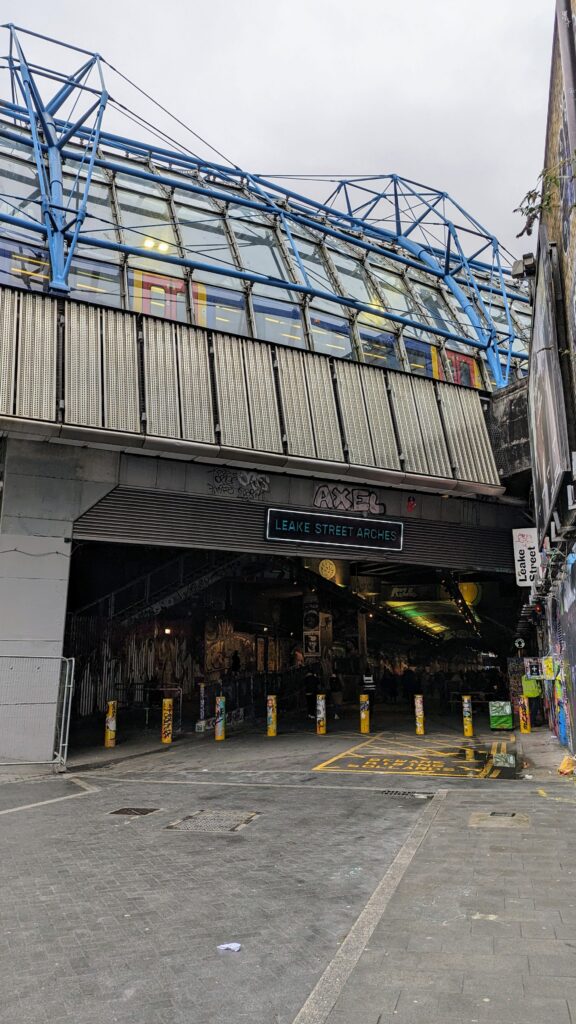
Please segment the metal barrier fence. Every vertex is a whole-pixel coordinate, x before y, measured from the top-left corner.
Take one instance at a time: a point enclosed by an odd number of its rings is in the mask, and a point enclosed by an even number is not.
[[[74,684],[74,659],[67,658],[0,656],[0,765],[51,764],[64,768],[67,760],[70,717]]]

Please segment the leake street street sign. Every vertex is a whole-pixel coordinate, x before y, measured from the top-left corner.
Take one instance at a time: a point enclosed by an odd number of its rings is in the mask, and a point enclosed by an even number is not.
[[[403,543],[403,523],[380,519],[343,516],[270,508],[267,513],[266,539],[272,541],[285,541],[297,543],[320,544],[377,550],[402,551]]]

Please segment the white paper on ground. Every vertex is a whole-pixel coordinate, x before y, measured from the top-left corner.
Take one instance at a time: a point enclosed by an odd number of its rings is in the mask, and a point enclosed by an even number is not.
[[[238,952],[241,948],[241,944],[237,942],[229,942],[218,945],[217,949],[221,951],[225,951],[229,950],[234,952]]]

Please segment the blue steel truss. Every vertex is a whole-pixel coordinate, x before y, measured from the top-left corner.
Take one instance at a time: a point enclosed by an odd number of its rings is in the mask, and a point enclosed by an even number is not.
[[[309,278],[293,232],[303,229],[368,254],[373,253],[422,271],[445,284],[472,327],[473,337],[460,335],[436,325],[417,323],[411,317],[380,310],[386,320],[457,340],[485,352],[498,388],[507,385],[512,357],[523,359],[526,353],[514,348],[516,333],[511,311],[511,300],[528,301],[505,283],[510,274],[498,240],[446,193],[396,175],[360,177],[309,176],[307,180],[330,190],[325,198],[315,200],[289,187],[294,178],[249,173],[236,166],[212,162],[186,151],[167,149],[151,141],[141,142],[102,130],[103,118],[111,98],[104,81],[103,65],[114,71],[100,55],[8,24],[9,52],[6,59],[11,81],[12,100],[0,99],[0,114],[14,123],[14,131],[5,120],[0,126],[0,136],[33,148],[40,200],[38,218],[0,211],[0,221],[43,236],[49,251],[52,291],[66,295],[71,264],[78,243],[141,257],[142,250],[113,239],[92,236],[83,230],[94,167],[98,167],[210,198],[266,213],[282,225],[299,278],[293,281],[178,255],[153,254],[159,262],[218,273],[312,297],[320,297],[374,315],[375,307],[341,294],[320,289]],[[81,56],[83,62],[69,74],[26,59],[22,37],[29,36]],[[77,165],[75,186],[66,199],[63,187],[63,163]],[[498,329],[492,312],[496,303],[499,308]],[[132,158],[133,166],[127,167],[126,157]]]

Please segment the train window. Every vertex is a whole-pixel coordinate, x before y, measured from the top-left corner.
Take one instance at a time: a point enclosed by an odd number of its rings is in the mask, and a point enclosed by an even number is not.
[[[350,358],[352,351],[349,326],[348,321],[342,318],[338,318],[317,310],[311,309],[310,314],[311,330],[314,350],[320,352],[340,358]]]
[[[186,289],[186,283],[183,279],[164,276],[142,269],[130,269],[128,274],[130,306],[134,311],[183,322],[187,322]]]
[[[2,238],[0,242],[0,283],[15,286],[21,289],[31,291],[47,291],[50,279],[50,269],[48,253],[40,248],[18,242],[9,241]]]
[[[305,339],[301,311],[298,305],[277,301],[258,295],[253,295],[253,305],[257,337],[263,339],[280,344],[300,348],[305,348]]]
[[[249,334],[244,293],[216,287],[201,282],[193,281],[192,289],[194,308],[194,320],[196,324],[217,330],[246,336]]]
[[[71,298],[82,299],[92,302],[117,307],[121,307],[121,271],[118,265],[97,262],[92,260],[78,258],[72,262],[69,280]]]
[[[429,377],[440,376],[438,369],[439,364],[438,353],[431,345],[421,342],[411,338],[405,338],[404,342],[411,372],[415,374]]]
[[[396,344],[397,340],[393,333],[371,329],[359,322],[359,334],[364,355],[365,362],[373,365],[395,369],[401,369],[401,365],[398,357]]]

